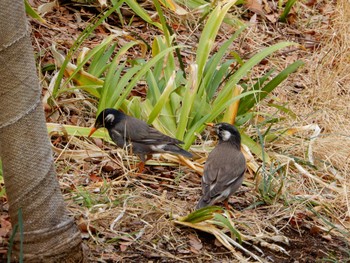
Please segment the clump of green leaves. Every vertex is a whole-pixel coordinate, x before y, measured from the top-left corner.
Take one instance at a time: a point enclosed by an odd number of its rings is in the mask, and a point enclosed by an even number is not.
[[[290,42],[283,42],[267,47],[245,61],[236,54],[233,58],[226,59],[231,53],[230,46],[244,30],[245,26],[240,27],[215,53],[211,52],[221,25],[228,11],[236,1],[230,1],[225,4],[217,4],[207,17],[196,51],[195,61],[185,71],[183,67],[177,68],[176,59],[181,62],[181,57],[175,57],[175,52],[189,47],[175,45],[175,35],[171,35],[159,3],[155,0],[154,3],[157,10],[164,35],[155,37],[152,46],[152,58],[147,61],[143,59],[124,59],[127,51],[140,43],[133,41],[128,43],[116,51],[115,37],[111,36],[105,39],[101,44],[90,51],[82,53],[76,66],[68,62],[64,65],[66,73],[70,76],[66,82],[74,80],[77,88],[83,89],[99,100],[98,112],[109,107],[120,108],[128,114],[145,120],[164,133],[184,141],[184,148],[188,149],[203,130],[206,122],[234,120],[237,113],[229,106],[241,100],[238,112],[238,119],[247,121],[255,115],[251,113],[246,115],[259,101],[263,99],[290,74],[298,69],[303,63],[299,61],[295,62],[278,74],[271,70],[252,85],[246,84],[244,80],[249,74],[252,68],[265,58],[274,52],[294,44]],[[147,83],[146,97],[130,96],[130,92],[142,79]],[[260,146],[242,132],[243,143],[248,144],[252,152],[261,157],[262,151]],[[235,92],[238,85],[243,86],[243,93]],[[66,62],[68,60],[61,57],[56,52],[56,57]],[[270,80],[271,73],[277,75]],[[58,89],[54,94],[59,95]],[[232,65],[236,67],[234,72]]]
[[[235,253],[235,247],[243,251],[256,260],[261,262],[260,258],[242,246],[242,236],[236,228],[234,222],[231,217],[230,212],[220,207],[216,206],[209,206],[197,210],[184,217],[177,218],[174,222],[180,225],[193,228],[201,231],[209,233],[215,236],[219,242],[223,244],[227,249]]]

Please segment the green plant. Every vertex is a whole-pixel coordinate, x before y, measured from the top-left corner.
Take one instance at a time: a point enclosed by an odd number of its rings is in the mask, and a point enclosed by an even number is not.
[[[25,6],[25,10],[27,14],[28,15],[34,19],[35,19],[42,23],[46,23],[45,19],[42,18],[31,6],[28,1],[29,0],[24,0]]]
[[[229,212],[220,207],[216,206],[209,206],[197,210],[184,217],[180,217],[175,219],[175,223],[180,225],[193,228],[202,231],[209,233],[215,236],[219,242],[223,244],[227,249],[236,254],[234,247],[236,247],[249,255],[259,262],[262,262],[259,257],[243,247],[241,244],[242,242],[242,236],[236,228],[234,223],[231,217]],[[229,231],[230,235],[227,234]]]
[[[246,61],[240,58],[236,53],[232,59],[226,59],[230,46],[244,30],[245,26],[241,27],[211,56],[213,46],[223,20],[228,11],[235,1],[230,1],[223,5],[218,4],[209,15],[203,29],[197,48],[195,62],[191,64],[186,72],[176,67],[176,59],[173,51],[188,47],[174,45],[174,35],[171,35],[159,3],[155,0],[154,3],[159,16],[164,35],[155,37],[152,46],[152,57],[148,62],[142,59],[126,60],[122,61],[122,58],[128,50],[138,44],[135,40],[125,45],[115,53],[116,44],[112,44],[113,37],[109,37],[98,46],[80,56],[77,66],[69,63],[61,56],[56,53],[55,58],[63,63],[67,62],[66,72],[69,76],[65,83],[74,80],[77,87],[83,89],[99,100],[98,112],[107,107],[121,108],[126,113],[145,120],[161,131],[185,142],[184,148],[188,149],[205,127],[204,122],[220,121],[228,119],[235,121],[236,113],[231,106],[241,100],[238,115],[239,120],[248,120],[254,116],[251,110],[256,104],[264,98],[290,74],[298,69],[304,63],[297,61],[288,67],[270,81],[269,77],[275,70],[269,71],[266,75],[260,78],[252,86],[246,84],[244,80],[254,66],[258,64],[261,60],[278,50],[294,44],[289,42],[278,43],[262,50]],[[147,84],[147,93],[145,98],[129,95],[134,86],[143,78]],[[249,146],[253,153],[262,158],[262,147],[242,132],[243,143]],[[235,91],[238,84],[244,87],[241,94]],[[235,72],[231,66],[235,64]],[[67,91],[63,89],[56,93]],[[269,161],[267,154],[265,158]]]
[[[287,17],[290,12],[291,9],[296,2],[298,0],[288,0],[287,3],[286,3],[282,13],[279,18],[279,21],[284,22],[288,21],[287,20]],[[279,0],[279,8],[282,9],[283,1],[281,0]]]
[[[18,223],[15,225],[13,227],[12,233],[9,239],[9,248],[7,254],[7,261],[8,263],[12,262],[11,257],[12,251],[13,249],[14,239],[17,232],[18,230],[19,232],[20,245],[19,250],[19,261],[20,263],[24,262],[23,251],[24,234],[23,223],[23,219],[22,210],[23,209],[19,208],[18,213]]]
[[[263,164],[260,170],[256,174],[259,178],[256,180],[258,193],[260,194],[261,201],[265,204],[271,205],[279,200],[282,196],[282,192],[284,184],[284,178],[282,173],[284,172],[284,167],[278,164],[271,163],[269,166],[269,169],[267,169],[266,164]]]
[[[257,203],[262,203],[270,205],[277,201],[282,196],[282,192],[284,184],[284,177],[285,171],[283,166],[277,163],[270,162],[269,166],[267,165],[268,163],[266,160],[264,151],[262,154],[262,164],[258,171],[256,171],[256,185],[257,191],[260,195],[261,200]],[[266,136],[271,126],[270,126],[264,134],[261,134],[259,127],[257,127],[258,135],[259,139],[262,149],[264,149],[264,136]]]
[[[81,205],[90,209],[91,209],[96,205],[107,203],[111,202],[108,198],[107,192],[109,188],[106,182],[104,182],[104,184],[100,187],[100,191],[96,194],[92,193],[87,189],[83,187],[77,187],[75,192],[73,193],[75,194],[74,198],[73,198],[75,202]]]

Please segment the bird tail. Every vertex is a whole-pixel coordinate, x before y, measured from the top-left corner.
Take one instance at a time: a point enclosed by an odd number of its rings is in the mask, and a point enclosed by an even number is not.
[[[194,156],[191,153],[183,149],[176,145],[167,145],[163,148],[164,150],[164,151],[178,155],[181,155],[188,158],[192,158]]]

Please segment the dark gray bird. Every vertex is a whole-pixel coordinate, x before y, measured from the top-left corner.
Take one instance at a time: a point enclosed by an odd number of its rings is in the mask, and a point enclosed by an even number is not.
[[[240,149],[241,145],[241,137],[238,131],[234,126],[227,123],[219,123],[215,125],[210,122],[206,125],[214,127],[219,139],[218,144],[210,153],[204,167],[204,174],[202,178],[202,196],[197,205],[196,209],[212,205],[225,200],[225,205],[228,209],[228,198],[242,185],[244,174],[246,167],[246,161],[244,156]]]
[[[177,155],[182,155],[188,158],[192,158],[192,154],[179,147],[178,144],[183,144],[183,142],[177,139],[168,136],[160,132],[143,121],[133,117],[129,116],[118,110],[110,108],[107,108],[100,113],[97,118],[94,126],[91,130],[88,136],[89,137],[99,128],[104,127],[107,129],[111,138],[117,146],[123,148],[130,145],[132,150],[132,153],[138,155],[141,161],[139,169],[139,172],[143,172],[144,164],[154,153],[171,153]]]

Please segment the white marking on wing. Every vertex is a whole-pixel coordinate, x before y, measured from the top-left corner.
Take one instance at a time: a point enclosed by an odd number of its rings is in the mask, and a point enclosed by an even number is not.
[[[216,187],[216,183],[215,183],[211,185],[210,186],[210,191],[211,191]]]
[[[112,133],[118,135],[116,136],[121,136],[121,135],[117,130],[113,129],[111,131]]]
[[[150,148],[154,151],[163,151],[165,146],[167,145],[165,144],[162,144],[158,145],[151,145]]]
[[[230,194],[231,190],[229,187],[225,189],[221,194],[221,196],[225,197],[226,199]]]
[[[231,179],[233,180],[228,181],[226,185],[230,185],[232,183],[236,181],[241,177],[239,175],[238,177]]]

